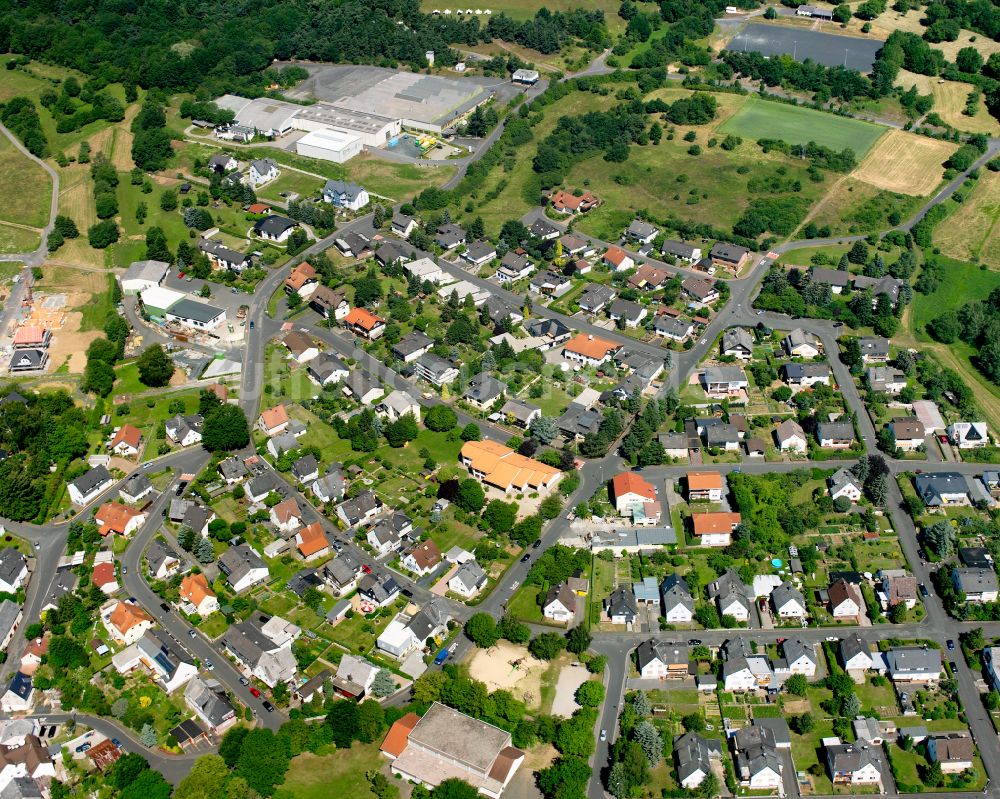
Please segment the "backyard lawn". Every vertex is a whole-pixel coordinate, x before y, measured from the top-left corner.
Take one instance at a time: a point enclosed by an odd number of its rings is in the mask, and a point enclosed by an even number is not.
[[[296,799],[326,799],[331,796],[350,797],[354,799],[375,799],[366,776],[367,772],[380,769],[386,763],[379,751],[379,743],[366,744],[356,743],[348,750],[336,750],[320,755],[305,752],[293,758],[280,791],[288,793]]]

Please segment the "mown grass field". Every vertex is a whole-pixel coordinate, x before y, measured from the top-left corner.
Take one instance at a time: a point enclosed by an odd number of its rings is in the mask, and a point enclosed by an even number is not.
[[[0,221],[41,228],[48,222],[52,180],[42,167],[22,154],[5,136],[0,136],[0,195],[4,200],[0,208]]]
[[[884,135],[851,175],[880,189],[916,196],[930,195],[943,178],[945,162],[957,148],[955,144],[919,136],[894,129]]]
[[[17,253],[33,251],[38,247],[40,240],[40,234],[31,230],[13,226],[0,222],[0,253]]]
[[[376,157],[362,154],[344,164],[347,179],[363,186],[371,193],[399,201],[409,199],[430,186],[439,186],[445,183],[455,174],[456,168],[448,165],[423,167],[412,164],[395,163],[382,160]]]
[[[740,110],[719,128],[720,132],[737,135],[755,140],[762,138],[780,139],[792,144],[805,144],[813,140],[818,144],[838,150],[850,147],[860,160],[887,129],[875,124],[804,108],[772,102],[750,97]]]
[[[964,260],[978,261],[994,269],[1000,269],[1000,173],[983,171],[976,185],[960,208],[943,224],[936,226],[934,233],[934,242],[945,254]]]

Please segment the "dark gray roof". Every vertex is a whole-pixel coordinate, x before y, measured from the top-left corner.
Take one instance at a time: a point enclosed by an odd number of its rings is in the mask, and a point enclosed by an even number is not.
[[[399,356],[403,357],[419,350],[425,349],[433,344],[433,341],[423,333],[415,330],[405,336],[393,346],[393,352]]]
[[[661,252],[678,257],[688,259],[693,258],[695,248],[681,241],[665,239],[661,247]]]
[[[677,664],[687,665],[689,661],[689,649],[686,643],[677,642],[677,643],[651,639],[641,643],[636,650],[638,667],[640,671],[649,663],[658,661],[666,665]]]
[[[642,305],[632,301],[621,299],[616,299],[609,308],[609,315],[620,317],[630,321],[637,320],[644,309]]]
[[[319,464],[314,455],[308,454],[297,460],[292,464],[292,471],[295,476],[300,479],[306,476],[318,471]]]
[[[151,571],[155,574],[166,561],[173,560],[179,560],[179,555],[165,543],[155,538],[147,550],[146,556]]]
[[[254,230],[258,233],[276,237],[293,228],[298,226],[298,223],[293,220],[287,218],[276,214],[270,214],[254,224]]]
[[[604,602],[604,607],[609,616],[622,616],[633,619],[638,615],[638,606],[634,595],[630,587],[626,586],[619,586]]]
[[[224,310],[205,303],[199,302],[185,297],[172,305],[167,311],[170,315],[205,323],[212,321],[224,313]]]
[[[112,477],[105,466],[101,465],[94,468],[72,481],[72,485],[75,485],[82,495],[86,496],[100,487],[112,481]]]
[[[152,488],[152,484],[146,474],[140,471],[135,471],[124,482],[121,487],[122,491],[130,496],[138,496],[143,493]]]
[[[507,386],[503,383],[484,372],[479,374],[472,378],[465,392],[464,396],[472,400],[480,403],[493,401],[502,395],[507,390]]]
[[[968,494],[968,484],[964,475],[956,472],[937,472],[916,475],[914,482],[916,490],[926,504],[932,506],[942,504],[944,494]]]
[[[6,583],[12,585],[25,568],[27,564],[27,557],[13,547],[0,550],[0,579]]]
[[[741,258],[750,252],[747,248],[721,241],[713,245],[710,252],[711,257],[733,262],[737,262]]]
[[[854,426],[849,422],[822,422],[817,425],[817,438],[821,440],[827,439],[836,440],[846,440],[854,438]]]
[[[677,766],[679,780],[682,781],[699,772],[707,775],[711,774],[711,759],[721,757],[721,742],[715,739],[706,739],[693,732],[689,732],[674,739],[674,754]]]
[[[260,568],[267,568],[266,564],[254,550],[248,544],[240,544],[229,549],[222,553],[218,560],[219,568],[227,577],[230,583],[234,584],[253,569]]]

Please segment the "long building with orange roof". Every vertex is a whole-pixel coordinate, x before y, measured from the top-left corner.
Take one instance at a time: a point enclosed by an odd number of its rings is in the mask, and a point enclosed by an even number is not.
[[[467,441],[461,449],[460,456],[461,461],[475,478],[506,493],[534,490],[549,490],[558,480],[561,473],[558,469],[522,455],[494,440]]]

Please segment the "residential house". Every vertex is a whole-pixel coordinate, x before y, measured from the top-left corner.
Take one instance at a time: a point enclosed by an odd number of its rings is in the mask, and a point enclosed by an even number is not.
[[[354,371],[347,378],[341,381],[341,390],[344,395],[363,405],[371,405],[384,395],[385,391],[381,385],[369,378],[367,374],[361,371]]]
[[[353,498],[347,500],[337,506],[337,515],[348,528],[369,522],[376,517],[383,507],[381,502],[372,490],[364,492]]]
[[[299,223],[294,220],[275,214],[270,214],[254,223],[253,230],[260,238],[278,243],[286,242],[296,228],[299,227]]]
[[[304,299],[310,296],[316,290],[319,285],[316,269],[307,262],[302,262],[293,268],[283,284],[287,294],[297,294]]]
[[[462,564],[448,582],[449,590],[467,599],[475,596],[487,585],[487,574],[476,561],[472,560]]]
[[[568,292],[572,287],[572,283],[569,278],[558,272],[550,270],[545,270],[536,274],[530,281],[528,287],[529,291],[548,297],[557,298]]]
[[[646,264],[640,265],[635,273],[628,278],[628,284],[637,289],[644,291],[655,291],[661,289],[671,278],[671,274],[665,270]]]
[[[723,334],[721,346],[721,355],[728,357],[732,357],[742,361],[748,361],[752,358],[754,342],[751,332],[745,328],[739,327],[725,329]]]
[[[626,230],[624,235],[630,240],[642,244],[648,244],[652,243],[659,232],[655,226],[639,219],[635,219],[630,224]]]
[[[865,672],[874,668],[876,662],[874,657],[882,658],[873,654],[871,646],[856,633],[841,639],[839,645],[839,659],[846,672]]]
[[[712,762],[721,760],[722,746],[718,739],[707,739],[694,732],[688,732],[675,738],[673,744],[673,753],[678,783],[688,791],[694,791],[713,773]]]
[[[698,247],[693,246],[681,241],[667,239],[663,241],[660,249],[664,255],[672,257],[677,260],[689,263],[695,263],[702,260],[702,250]]]
[[[466,231],[459,225],[452,223],[446,223],[439,226],[436,231],[434,239],[435,243],[444,250],[448,251],[466,243]]]
[[[665,620],[671,624],[689,624],[693,620],[695,608],[695,601],[685,579],[677,574],[673,573],[665,576],[659,587],[660,601]]]
[[[952,444],[962,450],[984,448],[990,444],[986,422],[973,422],[959,421],[947,426],[947,435]]]
[[[542,605],[543,616],[547,619],[562,623],[569,623],[574,619],[577,609],[577,596],[566,583],[559,583],[549,587]]]
[[[929,736],[926,742],[928,759],[933,763],[938,763],[941,767],[941,771],[946,774],[959,774],[973,767],[975,755],[975,747],[972,736],[965,732],[950,732],[952,733],[937,734]]]
[[[621,299],[616,299],[609,307],[609,318],[615,323],[621,322],[624,327],[632,329],[637,328],[647,314],[646,308],[638,303]]]
[[[988,569],[973,567],[953,567],[951,576],[953,585],[957,593],[964,595],[966,602],[977,604],[996,602],[998,598],[998,583],[997,574],[992,568]]]
[[[497,257],[497,252],[495,247],[487,241],[479,241],[470,244],[462,254],[461,258],[471,265],[476,267],[480,267],[488,263]]]
[[[708,472],[688,472],[686,478],[688,490],[688,500],[692,502],[703,500],[711,502],[718,502],[722,501],[724,484],[722,474],[716,471]]]
[[[318,284],[309,297],[309,305],[326,319],[334,319],[339,322],[344,320],[350,311],[350,306],[344,289],[333,289],[321,284]]]
[[[180,572],[181,563],[180,556],[167,544],[157,538],[150,545],[146,553],[146,559],[150,574],[155,580],[164,580]]]
[[[304,560],[309,560],[327,555],[330,550],[328,538],[321,524],[314,522],[302,528],[295,536],[296,547]]]
[[[137,503],[149,494],[153,492],[153,486],[151,482],[144,472],[136,471],[131,474],[121,485],[119,489],[119,494],[122,499],[130,503]]]
[[[14,674],[6,689],[0,697],[0,710],[8,714],[30,712],[34,704],[34,689],[31,677],[19,671]],[[5,766],[7,761],[8,752],[3,752]]]
[[[775,665],[776,673],[792,675],[799,674],[808,677],[815,676],[818,666],[818,661],[814,643],[806,643],[800,639],[788,638],[782,642],[781,647],[783,662],[779,660]]]
[[[248,476],[248,470],[243,460],[238,456],[234,455],[221,461],[218,465],[218,472],[227,485],[234,485],[242,482]]]
[[[723,423],[719,419],[719,423],[709,425],[704,428],[704,438],[706,447],[711,450],[738,451],[741,439],[740,432],[736,426],[732,424]]]
[[[407,239],[414,229],[418,227],[417,220],[413,217],[397,211],[393,213],[391,221],[391,229],[393,233]]]
[[[830,385],[831,379],[831,371],[829,365],[824,363],[793,363],[786,363],[782,368],[785,376],[785,381],[789,386],[798,387],[811,387],[817,384]]]
[[[431,352],[427,352],[416,360],[414,364],[414,373],[416,377],[425,380],[438,387],[455,381],[459,375],[459,371],[451,361],[439,357]]]
[[[875,747],[860,743],[848,744],[840,743],[838,738],[836,743],[824,743],[824,750],[828,772],[834,785],[848,784],[853,785],[870,785],[880,783],[882,778],[880,758]]]
[[[694,326],[692,322],[666,316],[662,316],[654,322],[653,332],[658,336],[680,343],[686,341],[694,333]]]
[[[843,467],[828,478],[827,483],[828,492],[831,498],[835,500],[842,496],[854,503],[859,501],[863,492],[863,484],[848,467]]]
[[[785,581],[774,589],[771,594],[770,600],[775,613],[780,620],[801,620],[806,618],[807,614],[805,599],[801,591],[794,587],[789,581]]]
[[[615,299],[617,295],[617,291],[612,287],[599,284],[589,284],[579,296],[576,301],[579,308],[587,313],[596,314]]]
[[[257,423],[257,427],[268,436],[274,436],[287,430],[290,420],[286,409],[283,404],[279,404],[263,411],[260,416]]]
[[[198,249],[207,256],[213,269],[224,270],[240,273],[251,265],[252,261],[250,256],[225,246],[221,242],[203,237],[198,243]]]
[[[280,683],[290,683],[296,678],[297,666],[289,641],[278,644],[264,632],[263,626],[271,619],[267,616],[257,613],[252,616],[250,620],[232,625],[228,628],[221,641],[224,648],[235,660],[243,672],[260,680],[271,689]]]
[[[435,571],[442,559],[442,555],[439,549],[432,539],[428,539],[416,543],[404,554],[400,561],[403,567],[420,576],[425,576]]]
[[[928,508],[939,508],[955,506],[965,506],[970,504],[969,487],[966,477],[958,472],[934,472],[915,475],[914,484],[917,493]]]
[[[782,341],[782,346],[790,357],[796,357],[810,359],[818,357],[822,350],[822,345],[817,337],[801,328],[794,328]]]
[[[342,596],[354,590],[363,571],[362,564],[350,553],[345,551],[340,553],[333,559],[329,561],[322,567],[321,576],[325,583],[329,585],[335,595]]]
[[[529,235],[542,241],[549,241],[558,238],[562,232],[560,229],[543,218],[536,218],[528,227]]]
[[[786,419],[775,429],[775,437],[779,450],[799,454],[804,454],[807,449],[807,441],[805,432],[799,423],[792,419]]]
[[[917,601],[917,581],[914,576],[901,569],[882,569],[877,573],[876,594],[884,611],[901,603],[908,609],[914,608]]]
[[[905,374],[896,368],[882,365],[869,367],[866,373],[866,381],[871,391],[897,395],[907,387],[907,379]]]
[[[120,587],[117,578],[114,562],[110,561],[103,561],[94,565],[91,576],[91,582],[99,588],[106,594],[110,595],[115,593]]]
[[[482,372],[471,379],[467,388],[463,395],[464,400],[480,410],[485,410],[493,406],[498,400],[502,398],[507,390],[507,386],[487,373]]]
[[[654,516],[659,517],[660,510],[655,487],[635,472],[624,472],[615,476],[611,482],[611,496],[619,516],[628,517],[634,519],[638,516],[644,518]]]
[[[631,625],[635,620],[638,614],[638,607],[635,596],[630,587],[626,586],[618,586],[603,603],[604,610],[608,620],[614,624],[622,624]]]
[[[732,534],[741,522],[741,513],[716,511],[718,512],[694,512],[691,516],[692,531],[699,546],[718,547],[726,547],[732,543]]]
[[[320,477],[311,484],[310,490],[321,502],[326,503],[336,501],[342,498],[346,488],[345,481],[342,474],[336,467],[332,467],[328,473]]]
[[[783,790],[782,780],[783,762],[778,751],[778,745],[772,727],[764,725],[755,720],[754,724],[737,730],[729,739],[735,753],[735,769],[736,777],[740,785],[751,790],[774,792]]]
[[[435,283],[442,283],[446,281],[446,276],[441,267],[432,259],[428,257],[423,257],[410,261],[404,262],[403,269],[412,277],[422,283],[426,282]]]
[[[821,422],[816,425],[816,437],[821,448],[848,449],[855,443],[854,428],[852,422],[840,421],[838,422]]]
[[[689,653],[688,646],[683,643],[674,643],[653,639],[641,642],[636,651],[636,663],[639,675],[643,679],[687,678],[689,674]]]
[[[303,524],[303,519],[301,511],[295,498],[289,497],[270,508],[270,521],[280,533],[291,533]]]
[[[266,564],[252,547],[244,543],[230,548],[221,554],[218,560],[219,569],[226,578],[228,583],[236,593],[240,593],[268,579],[270,575]]]
[[[857,620],[864,613],[865,603],[858,585],[843,578],[838,578],[831,583],[828,590],[830,614],[836,620],[852,619]]]
[[[884,655],[888,675],[896,684],[911,683],[927,683],[936,682],[940,679],[942,671],[942,656],[940,649],[910,646],[908,647],[894,647],[888,650]]]
[[[400,589],[393,576],[387,572],[377,570],[364,574],[360,579],[358,585],[358,595],[377,607],[383,607],[392,603],[400,593]]]
[[[694,276],[689,276],[682,281],[682,291],[692,299],[697,305],[708,305],[718,300],[721,295],[713,284]]]
[[[562,246],[564,255],[580,258],[586,258],[594,254],[597,251],[591,241],[577,234],[571,233],[566,233],[561,236],[559,240]]]
[[[376,315],[361,307],[354,307],[343,320],[344,326],[356,335],[373,341],[378,339],[384,334],[386,327],[385,321]]]
[[[319,465],[314,455],[308,454],[296,460],[292,463],[291,470],[292,475],[301,483],[308,483],[318,478],[319,474]]]
[[[601,260],[615,272],[623,272],[635,267],[634,259],[621,248],[615,245],[608,247]]]
[[[322,190],[322,196],[324,201],[340,208],[345,208],[352,211],[357,211],[366,206],[370,200],[369,193],[362,187],[354,183],[337,180],[328,180]]]
[[[279,171],[277,163],[273,159],[267,158],[262,159],[256,159],[251,162],[247,175],[249,183],[252,187],[256,187],[275,179],[279,176]]]
[[[13,547],[9,547],[0,550],[0,593],[16,594],[25,582],[28,575],[27,557]]]
[[[378,666],[372,664],[362,657],[349,654],[344,654],[341,658],[336,674],[331,680],[333,687],[339,695],[360,701],[365,697],[380,670]]]
[[[415,421],[419,421],[421,417],[419,402],[405,390],[394,390],[379,402],[375,409],[377,415],[385,418],[391,423],[408,414],[412,416]]]
[[[218,681],[211,678],[202,679],[196,676],[189,680],[185,689],[185,703],[207,727],[219,735],[239,721],[236,709],[230,701],[226,690]]]
[[[307,369],[310,377],[321,386],[338,383],[350,377],[350,370],[340,358],[333,354],[323,352],[315,358],[309,361]]]
[[[394,355],[405,363],[410,363],[416,360],[429,351],[433,345],[433,340],[420,331],[415,330],[405,336],[391,348]]]
[[[530,321],[525,327],[529,335],[540,339],[545,343],[538,349],[542,351],[552,349],[570,339],[572,332],[564,323],[555,319],[538,318]]]
[[[926,431],[922,422],[915,417],[897,417],[888,424],[894,436],[896,447],[904,451],[914,451],[925,445]]]
[[[709,257],[714,265],[723,267],[729,269],[734,272],[739,272],[751,257],[750,251],[745,248],[725,242],[717,242],[711,249],[709,253]]]
[[[702,379],[706,393],[712,396],[729,396],[738,394],[748,388],[749,383],[743,369],[738,366],[709,366],[703,371]]]
[[[180,599],[191,604],[195,608],[198,615],[204,618],[217,611],[219,607],[217,596],[210,587],[207,579],[203,573],[185,575],[181,583],[179,593]]]
[[[153,626],[154,620],[140,607],[130,602],[120,601],[101,609],[101,620],[104,627],[114,640],[127,646],[136,643],[141,636]]]
[[[114,453],[122,457],[134,457],[139,454],[142,438],[142,434],[140,430],[132,425],[126,424],[118,429],[112,437],[109,443],[109,449]]]
[[[515,398],[513,399],[508,399],[500,410],[501,414],[509,424],[516,426],[522,429],[528,429],[533,421],[542,415],[541,408],[529,402]]]
[[[69,483],[67,487],[70,498],[74,505],[87,505],[112,486],[114,482],[106,467],[102,465],[93,468],[84,474]]]
[[[495,279],[502,284],[510,284],[529,277],[534,271],[534,264],[524,255],[517,251],[511,250],[504,254],[499,267],[494,275]]]
[[[890,352],[890,343],[887,338],[877,337],[861,337],[858,341],[862,356],[862,360],[864,364],[877,363],[884,363],[888,361]]]
[[[23,617],[23,612],[20,606],[16,602],[5,598],[0,604],[0,647],[6,652],[11,640]]]
[[[715,601],[719,612],[721,616],[730,616],[740,622],[745,623],[749,621],[752,610],[752,590],[746,585],[735,571],[731,569],[708,585],[708,597]]]

